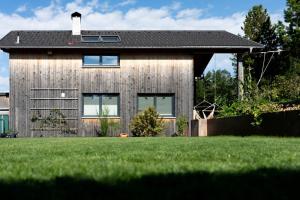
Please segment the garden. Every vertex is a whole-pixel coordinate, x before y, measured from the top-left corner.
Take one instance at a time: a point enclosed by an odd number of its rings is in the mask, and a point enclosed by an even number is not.
[[[0,140],[0,191],[2,196],[7,196],[11,199],[86,199],[90,198],[155,199],[184,199],[188,198],[197,199],[201,198],[220,199],[261,199],[269,198],[276,199],[291,199],[297,192],[300,175],[300,138],[252,137],[223,137],[194,138],[180,137],[173,138],[169,137],[93,138],[22,138],[11,140]]]

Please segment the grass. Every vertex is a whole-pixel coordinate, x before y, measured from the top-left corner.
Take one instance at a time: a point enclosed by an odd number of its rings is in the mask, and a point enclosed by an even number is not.
[[[107,197],[136,199],[147,198],[176,199],[201,197],[229,199],[253,198],[260,199],[270,198],[281,199],[290,197],[297,191],[296,187],[300,179],[300,138],[235,137],[212,137],[208,138],[44,138],[22,139],[0,139],[0,194],[6,194],[12,198],[50,199]]]

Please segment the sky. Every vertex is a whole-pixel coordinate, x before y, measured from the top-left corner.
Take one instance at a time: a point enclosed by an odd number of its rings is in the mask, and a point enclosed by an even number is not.
[[[241,27],[247,12],[254,5],[262,4],[268,11],[271,17],[273,23],[283,19],[283,11],[286,4],[286,0],[54,0],[50,1],[42,0],[0,0],[0,39],[12,30],[71,30],[71,21],[70,14],[75,11],[82,13],[82,29],[107,30],[143,30],[214,30],[225,30],[235,34],[242,34]],[[9,91],[9,79],[8,56],[5,52],[0,52],[0,91]],[[229,54],[218,54],[213,57],[206,70],[223,69],[233,72]]]

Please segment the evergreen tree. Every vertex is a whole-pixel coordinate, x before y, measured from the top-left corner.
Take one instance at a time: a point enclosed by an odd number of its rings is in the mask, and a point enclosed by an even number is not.
[[[264,45],[265,47],[262,51],[275,51],[282,46],[282,38],[279,37],[277,33],[279,30],[282,31],[280,28],[282,28],[281,24],[277,25],[272,25],[270,17],[268,14],[266,9],[264,9],[262,5],[257,5],[252,7],[248,13],[244,22],[244,27],[242,27],[246,38],[257,42]],[[264,76],[267,79],[272,79],[275,75],[280,73],[285,70],[284,65],[280,65],[277,63],[281,63],[282,57],[281,55],[268,53],[264,56],[263,54],[251,54],[244,56],[243,60],[244,62],[244,66],[250,68],[246,71],[249,71],[254,79],[258,80],[261,74],[262,70],[263,63],[267,64],[267,62],[272,58],[271,62]]]
[[[300,0],[287,0],[287,7],[284,13],[285,15],[285,21],[288,25],[287,29],[288,37],[288,43],[287,48],[289,52],[290,60],[289,58],[291,69],[291,71],[300,74]]]

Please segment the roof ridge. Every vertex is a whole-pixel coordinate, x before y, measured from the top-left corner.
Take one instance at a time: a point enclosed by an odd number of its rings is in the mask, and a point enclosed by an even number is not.
[[[136,30],[138,29],[132,30],[91,30],[85,29],[80,31],[106,31],[123,32],[229,32],[225,30],[168,30],[164,29],[160,30]],[[73,30],[11,30],[11,32],[70,32]]]

